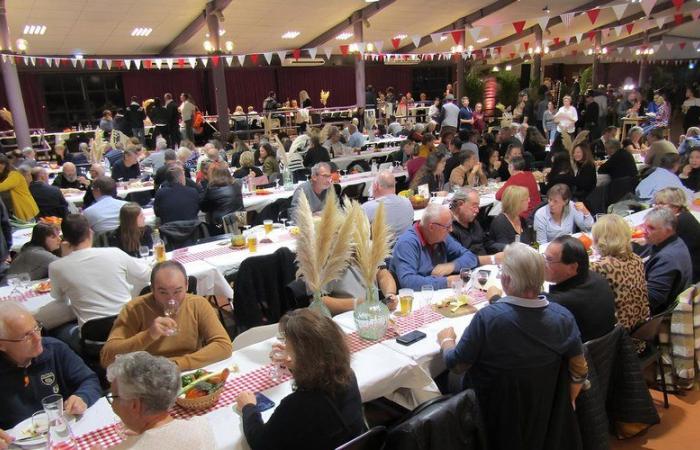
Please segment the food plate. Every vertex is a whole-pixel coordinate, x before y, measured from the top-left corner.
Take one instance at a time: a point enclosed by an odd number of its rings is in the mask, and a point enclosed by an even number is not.
[[[33,286],[33,290],[39,293],[49,293],[51,290],[51,283],[50,279],[45,281],[41,282]]]
[[[29,417],[18,424],[7,432],[16,439],[11,445],[23,448],[30,448],[39,446],[47,442],[48,422],[46,418],[46,414],[42,411],[38,411],[33,416]],[[67,415],[69,425],[73,425],[77,419],[73,416]]]
[[[461,295],[459,300],[454,296],[445,298],[437,302],[432,305],[433,310],[444,316],[449,318],[461,316],[474,313],[476,312],[476,308],[469,303],[473,299],[467,295]]]
[[[264,189],[256,189],[255,192],[256,195],[268,195],[272,194],[272,192],[268,190]]]

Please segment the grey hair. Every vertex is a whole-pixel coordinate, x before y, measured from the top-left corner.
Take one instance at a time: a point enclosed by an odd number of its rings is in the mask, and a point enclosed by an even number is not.
[[[687,130],[686,135],[687,137],[696,136],[700,136],[700,127],[689,127]]]
[[[643,133],[643,128],[638,126],[634,126],[630,128],[628,132],[628,135],[630,135],[635,132],[639,132]]]
[[[164,152],[164,161],[176,161],[177,159],[177,152],[174,150],[170,149],[166,149]]]
[[[79,145],[79,150],[83,152],[88,150],[88,144],[84,142],[81,142]]]
[[[31,175],[32,167],[26,164],[21,164],[17,169],[24,177]]]
[[[375,181],[378,186],[383,189],[395,189],[396,181],[393,172],[389,170],[380,170],[376,177]]]
[[[162,150],[166,148],[167,148],[167,142],[166,140],[162,138],[158,138],[156,141],[155,146],[156,150]]]
[[[507,295],[523,297],[527,294],[540,291],[544,282],[544,259],[537,251],[525,244],[517,242],[509,245],[505,247],[502,269],[503,274],[507,276],[509,280]]]
[[[182,146],[177,150],[177,154],[178,158],[185,158],[185,156],[188,160],[192,155],[192,151],[186,147]]]
[[[314,176],[318,176],[321,168],[325,168],[329,170],[330,172],[331,168],[330,165],[324,162],[320,162],[316,164],[311,168],[311,175]]]
[[[6,301],[4,302],[0,302],[0,338],[5,339],[9,338],[8,332],[7,319],[17,317],[18,315],[23,314],[32,315],[23,305],[12,301]]]
[[[421,219],[421,226],[425,227],[439,218],[445,211],[449,211],[448,206],[434,203],[429,203],[425,210],[423,215]]]
[[[22,154],[26,156],[27,155],[35,151],[34,150],[32,147],[26,147],[22,149]]]
[[[138,351],[117,356],[116,360],[107,368],[107,378],[110,383],[117,382],[119,387],[119,397],[129,400],[139,399],[142,403],[146,413],[158,413],[166,411],[174,405],[180,385],[180,372],[177,366],[166,357],[154,356],[144,351]]]
[[[658,226],[663,226],[672,230],[675,232],[677,230],[678,220],[674,213],[667,208],[654,208],[646,215],[644,220],[652,223]]]

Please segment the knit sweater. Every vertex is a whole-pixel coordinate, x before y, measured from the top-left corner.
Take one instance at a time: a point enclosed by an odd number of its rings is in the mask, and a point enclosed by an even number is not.
[[[38,214],[39,210],[37,205],[32,195],[29,190],[27,182],[21,174],[15,170],[11,170],[5,180],[0,183],[0,192],[10,191],[10,195],[12,202],[13,215],[22,220],[27,221],[32,219]]]

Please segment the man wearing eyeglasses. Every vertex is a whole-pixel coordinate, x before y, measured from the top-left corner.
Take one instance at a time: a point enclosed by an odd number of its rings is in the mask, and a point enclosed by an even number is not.
[[[293,212],[298,205],[300,196],[303,191],[309,203],[312,213],[319,213],[324,207],[328,190],[331,186],[331,168],[329,163],[321,162],[314,165],[311,169],[311,179],[299,185],[296,189],[291,200],[290,213],[290,217],[294,217]]]
[[[426,209],[420,222],[411,227],[399,237],[394,248],[390,266],[390,270],[397,276],[401,288],[411,288],[418,291],[425,285],[431,285],[436,289],[446,288],[453,282],[459,279],[459,273],[461,268],[472,268],[478,265],[477,257],[470,251],[464,248],[449,234],[452,230],[452,214],[447,206],[434,204],[430,204]]]
[[[53,394],[61,394],[64,399],[64,411],[69,414],[81,414],[101,396],[101,390],[98,378],[70,348],[61,341],[48,337],[41,338],[42,327],[24,307],[14,302],[0,302],[0,396],[2,403],[0,410],[0,429],[8,429],[42,409],[41,399]],[[12,440],[8,435],[0,430],[0,449],[6,448]]]

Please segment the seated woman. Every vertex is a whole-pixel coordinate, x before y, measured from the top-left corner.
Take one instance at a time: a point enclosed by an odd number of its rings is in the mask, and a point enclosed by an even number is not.
[[[584,232],[590,231],[593,224],[593,218],[590,213],[582,202],[575,202],[571,201],[571,192],[568,186],[564,184],[555,184],[547,193],[548,204],[538,209],[535,214],[534,219],[534,228],[536,235],[536,239],[539,244],[544,244],[549,242],[560,235],[566,235],[573,234],[577,229]]]
[[[648,147],[642,143],[642,139],[644,132],[642,128],[638,126],[634,126],[629,129],[627,134],[627,138],[624,140],[630,139],[626,146],[623,141],[623,147],[627,148],[627,145],[631,145],[630,152],[633,153],[640,153]]]
[[[138,351],[121,355],[107,368],[107,379],[111,383],[110,392],[106,396],[114,412],[121,420],[128,431],[125,440],[111,448],[117,450],[159,448],[174,450],[217,448],[213,431],[207,419],[201,416],[186,420],[173,418],[168,410],[174,405],[181,384],[180,371],[176,364],[164,357],[152,355],[144,351]]]
[[[11,204],[12,214],[22,221],[29,221],[35,218],[39,212],[38,207],[29,189],[28,184],[24,176],[12,167],[6,155],[0,155],[0,192],[9,192],[11,200]]]
[[[493,179],[497,181],[501,181],[499,171],[501,165],[505,163],[500,159],[500,151],[496,148],[491,148],[488,152],[486,160],[482,163],[483,167],[483,171],[487,178],[488,179]]]
[[[145,224],[145,217],[139,204],[132,202],[123,205],[120,209],[119,220],[119,225],[115,230],[111,231],[106,235],[110,246],[119,248],[131,256],[136,257],[140,256],[139,250],[141,246],[145,246],[152,250],[153,245],[152,238],[152,231],[151,227]]]
[[[410,187],[414,192],[417,191],[418,186],[427,184],[431,193],[442,191],[445,182],[444,179],[444,169],[446,162],[444,155],[433,151],[427,158],[425,163],[416,173],[411,182]]]
[[[214,164],[210,167],[209,184],[200,205],[200,209],[207,213],[207,220],[211,235],[216,235],[223,234],[224,230],[222,217],[234,212],[243,210],[243,202],[240,183],[232,178],[227,165],[223,164]]]
[[[501,201],[505,191],[509,186],[521,186],[527,189],[529,194],[529,205],[527,209],[520,214],[521,218],[527,219],[531,216],[535,209],[540,203],[540,197],[538,184],[532,172],[526,170],[526,164],[524,158],[517,156],[511,159],[508,165],[508,169],[511,176],[507,180],[496,193],[495,199]]]
[[[552,165],[551,170],[546,177],[546,184],[542,194],[546,194],[551,187],[557,184],[566,184],[572,192],[575,188],[575,178],[570,156],[568,152],[562,152],[555,155],[552,159]]]
[[[60,235],[60,229],[55,226],[40,222],[35,225],[30,241],[23,246],[20,252],[12,262],[9,268],[8,274],[28,273],[31,280],[38,280],[48,278],[48,265],[59,258],[55,253],[60,247],[61,242]]]
[[[658,92],[654,94],[653,102],[657,107],[655,115],[647,124],[643,126],[643,134],[647,135],[652,129],[668,127],[671,113],[671,106],[666,97],[666,94],[662,92]]]
[[[681,174],[679,176],[684,186],[697,193],[700,189],[700,147],[692,147],[688,156],[687,163],[683,168]]]
[[[574,198],[582,201],[595,189],[597,182],[596,170],[592,153],[588,144],[584,142],[576,146],[573,150],[571,160],[574,176]]]
[[[493,243],[490,252],[498,252],[503,251],[506,246],[514,242],[523,242],[529,244],[531,241],[531,233],[528,229],[526,221],[522,217],[522,213],[528,210],[530,198],[528,190],[524,187],[516,185],[512,185],[505,189],[501,200],[502,212],[494,218],[491,224],[489,232],[491,239]]]
[[[239,179],[245,178],[251,175],[255,177],[264,175],[261,169],[254,166],[254,154],[250,151],[243,151],[240,156],[240,168],[234,171],[233,177]]]
[[[345,334],[334,321],[303,307],[289,312],[279,321],[279,331],[285,338],[285,344],[278,344],[278,349],[286,354],[279,363],[284,364],[293,375],[295,390],[281,401],[265,424],[256,408],[255,393],[248,391],[241,392],[237,399],[237,407],[241,411],[244,433],[248,444],[252,450],[264,449],[301,448],[309,450],[324,450],[336,448],[364,432],[365,428],[362,409],[362,402],[356,378],[350,366],[350,354],[345,338]]]
[[[629,331],[632,327],[649,318],[650,311],[644,265],[640,257],[633,253],[631,243],[631,229],[624,219],[617,215],[608,214],[599,218],[592,228],[593,247],[600,257],[597,261],[590,261],[590,270],[597,272],[607,279],[615,295],[615,315],[619,324]]]
[[[259,148],[260,155],[259,159],[261,163],[263,173],[269,177],[275,174],[279,174],[279,164],[275,156],[275,154],[271,144],[265,143]]]

